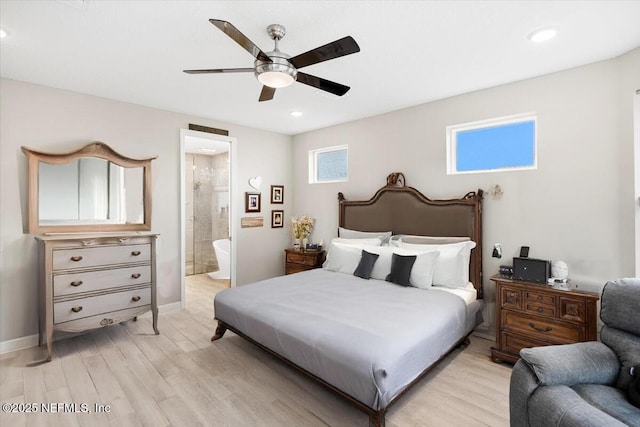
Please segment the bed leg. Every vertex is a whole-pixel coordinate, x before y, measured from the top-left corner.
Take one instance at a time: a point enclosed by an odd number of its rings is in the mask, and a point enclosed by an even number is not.
[[[374,413],[369,415],[369,427],[385,427],[385,417],[384,413],[381,413],[377,412],[379,413]]]
[[[459,345],[459,348],[462,349],[463,349],[470,345],[470,339],[468,334],[462,341]]]
[[[222,338],[225,333],[227,329],[225,325],[221,322],[218,322],[218,324],[214,335],[211,339],[211,341],[214,341],[219,339]]]

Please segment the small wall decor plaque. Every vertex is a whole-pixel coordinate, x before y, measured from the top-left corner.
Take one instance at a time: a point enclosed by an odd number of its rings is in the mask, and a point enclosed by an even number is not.
[[[241,218],[241,228],[246,228],[263,227],[264,223],[264,218],[262,217],[245,217]]]

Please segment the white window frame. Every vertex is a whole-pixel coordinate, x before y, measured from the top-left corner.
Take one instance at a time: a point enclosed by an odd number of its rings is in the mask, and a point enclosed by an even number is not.
[[[308,160],[309,184],[322,184],[327,183],[346,182],[348,181],[349,171],[348,169],[349,149],[348,145],[340,145],[336,146],[321,148],[319,149],[309,150],[308,156]],[[347,161],[347,177],[343,179],[329,180],[317,181],[317,164],[318,154],[337,151],[342,151],[344,150],[346,151]]]
[[[537,115],[533,112],[519,114],[489,119],[447,126],[446,130],[447,154],[447,174],[449,175],[496,172],[531,170],[537,169],[537,146],[538,148],[537,137],[538,133],[537,128]],[[506,167],[466,171],[458,171],[456,166],[457,162],[457,134],[463,131],[474,130],[493,127],[503,125],[520,123],[529,121],[533,121],[534,125],[534,143],[533,164],[528,166]]]

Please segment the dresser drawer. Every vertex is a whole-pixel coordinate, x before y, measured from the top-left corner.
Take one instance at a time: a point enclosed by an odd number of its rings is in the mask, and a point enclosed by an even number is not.
[[[503,308],[510,308],[520,310],[522,309],[522,294],[520,290],[506,287],[502,287],[500,295],[500,306]]]
[[[317,261],[316,256],[310,256],[302,254],[292,253],[287,253],[286,260],[287,263],[292,263],[310,266],[315,266]]]
[[[584,322],[586,318],[585,316],[586,310],[586,305],[584,300],[575,299],[567,298],[560,298],[560,317],[567,320],[578,322]]]
[[[74,273],[58,275],[54,275],[53,280],[53,298],[61,296],[107,289],[124,286],[133,285],[142,285],[151,281],[151,265],[142,265],[142,266],[94,271],[85,271]]]
[[[56,330],[67,332],[80,332],[85,330],[98,328],[122,322],[143,314],[151,309],[150,304],[136,307],[87,317],[75,320],[68,321],[64,323],[56,325]]]
[[[115,292],[93,297],[82,298],[66,301],[54,303],[54,324],[57,324],[100,314],[151,304],[151,288],[149,286],[121,292]]]
[[[530,291],[525,291],[525,301],[530,302],[534,302],[542,304],[555,305],[557,301],[555,295],[551,295],[540,292]]]
[[[149,244],[134,245],[110,246],[88,248],[62,249],[53,250],[53,270],[63,270],[101,266],[105,265],[120,264],[148,261],[151,255],[151,248]]]
[[[525,301],[525,307],[524,311],[527,312],[543,316],[552,318],[556,317],[556,305],[548,305],[533,303]]]
[[[517,313],[506,311],[502,311],[502,329],[521,333],[536,339],[550,340],[559,343],[565,343],[581,341],[585,339],[583,330],[562,322],[530,316],[522,313]]]
[[[515,334],[503,333],[501,336],[501,344],[503,351],[507,351],[514,354],[519,354],[520,350],[524,348],[543,346],[548,345],[548,343],[543,341],[534,339],[530,337],[526,337]]]

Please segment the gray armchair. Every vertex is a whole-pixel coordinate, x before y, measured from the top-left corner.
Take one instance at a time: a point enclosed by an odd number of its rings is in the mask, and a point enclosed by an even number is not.
[[[640,409],[628,401],[626,391],[632,380],[630,369],[634,366],[640,366],[640,279],[621,279],[607,283],[602,292],[600,316],[604,324],[600,337],[602,341],[522,349],[520,353],[521,358],[513,368],[510,386],[510,422],[512,427],[561,426],[577,427],[596,426],[629,426],[640,427]]]

